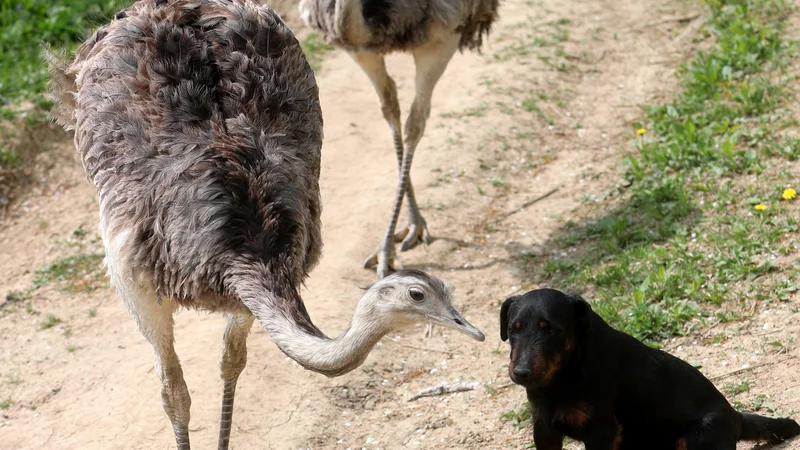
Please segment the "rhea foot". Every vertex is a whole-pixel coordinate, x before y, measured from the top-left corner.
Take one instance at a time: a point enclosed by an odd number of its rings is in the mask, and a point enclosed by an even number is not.
[[[401,242],[400,251],[406,251],[414,248],[423,242],[428,246],[432,241],[425,219],[419,213],[415,214],[409,213],[409,224],[395,234],[395,242]]]
[[[383,243],[379,245],[373,253],[365,260],[364,267],[368,269],[375,267],[377,272],[378,279],[381,279],[397,270],[401,270],[403,266],[399,259],[396,256],[396,251],[393,242],[389,239],[385,239]]]

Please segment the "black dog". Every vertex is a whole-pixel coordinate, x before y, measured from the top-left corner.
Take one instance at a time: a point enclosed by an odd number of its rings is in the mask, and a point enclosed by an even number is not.
[[[588,303],[578,296],[568,296],[556,290],[542,289],[507,299],[501,307],[501,339],[510,339],[511,353],[509,372],[512,381],[525,387],[532,409],[534,442],[538,450],[562,449],[564,435],[583,442],[588,450],[735,450],[737,441],[744,440],[778,442],[800,435],[800,425],[791,419],[774,419],[736,412],[714,385],[695,368],[665,352],[648,347],[634,338],[612,328],[596,314]]]

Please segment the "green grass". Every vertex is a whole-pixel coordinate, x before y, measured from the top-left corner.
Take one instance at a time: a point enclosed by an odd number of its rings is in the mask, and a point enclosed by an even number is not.
[[[518,409],[505,412],[501,414],[501,419],[509,423],[517,428],[527,428],[531,423],[531,416],[530,405],[527,401]]]
[[[37,269],[33,284],[34,290],[44,285],[55,282],[60,284],[62,289],[71,292],[91,292],[102,285],[102,268],[103,254],[80,254],[63,258],[43,268]]]
[[[754,382],[749,380],[745,380],[738,383],[728,383],[722,386],[722,391],[725,395],[729,397],[734,396],[741,393],[749,392],[751,387],[753,386]]]
[[[787,415],[777,409],[770,399],[769,395],[765,394],[760,394],[746,403],[735,401],[732,402],[732,406],[739,412],[752,413],[759,413],[763,414],[767,413],[772,416],[779,417],[786,417]]]
[[[0,168],[12,169],[18,167],[22,164],[22,160],[18,154],[13,150],[0,147]]]
[[[10,373],[6,375],[6,381],[10,384],[16,386],[16,385],[20,385],[22,383],[22,379],[19,372],[15,373]]]
[[[72,293],[85,292],[91,292],[106,285],[103,276],[103,261],[104,255],[99,253],[79,254],[62,258],[51,264],[36,270],[32,285],[24,291],[9,291],[6,295],[7,305],[19,303],[31,299],[35,291],[48,284],[56,284],[60,290]],[[26,305],[26,312],[30,314],[34,313],[33,304],[29,301]],[[96,317],[96,309],[90,309],[87,314],[89,318]]]
[[[85,36],[86,31],[101,23],[131,1],[125,0],[63,0],[55,3],[48,0],[2,0],[0,4],[0,73],[0,107],[22,100],[28,100],[37,104],[42,102],[42,98],[39,94],[44,89],[47,78],[46,67],[42,60],[39,43],[43,41],[59,47],[74,49]]]
[[[9,398],[6,399],[0,402],[0,409],[8,409],[13,403],[13,401]]]
[[[646,118],[632,127],[637,152],[625,160],[625,175],[632,185],[627,189],[618,186],[605,194],[598,207],[605,215],[581,224],[566,222],[565,231],[555,240],[559,247],[574,249],[564,257],[549,258],[544,264],[523,259],[524,270],[545,276],[549,284],[586,292],[596,311],[615,326],[639,338],[655,342],[691,331],[690,327],[725,318],[717,307],[727,301],[786,300],[797,288],[796,276],[790,264],[775,265],[773,258],[794,253],[786,236],[798,232],[798,202],[781,199],[783,188],[798,182],[796,176],[780,167],[800,156],[799,141],[781,136],[779,131],[794,124],[791,113],[783,107],[794,99],[787,85],[793,78],[783,75],[782,68],[797,55],[798,45],[782,38],[783,21],[794,7],[786,0],[710,0],[707,26],[717,43],[680,68],[681,90],[670,103],[646,108]],[[764,212],[753,208],[757,204],[767,205]],[[641,137],[634,132],[641,127],[647,130]]]
[[[309,33],[301,43],[301,46],[310,65],[315,72],[321,71],[321,64],[325,54],[333,50],[335,48],[325,43],[320,35],[316,33]]]
[[[54,315],[50,314],[47,319],[40,324],[40,329],[43,330],[49,329],[63,322],[62,319],[59,318]]]
[[[505,61],[523,58],[529,55],[533,55],[546,64],[560,71],[567,71],[572,66],[567,61],[563,46],[569,39],[569,32],[568,28],[571,24],[570,20],[565,18],[541,23],[533,23],[534,18],[528,18],[526,22],[521,22],[515,26],[525,28],[525,33],[511,44],[505,46],[493,55],[496,60]]]

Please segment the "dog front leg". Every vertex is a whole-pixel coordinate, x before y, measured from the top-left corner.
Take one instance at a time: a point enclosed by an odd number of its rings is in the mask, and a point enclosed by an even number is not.
[[[533,423],[533,437],[535,446],[537,450],[562,450],[563,446],[563,434],[555,429],[543,420],[537,419]]]
[[[624,436],[622,427],[617,421],[615,417],[602,420],[595,418],[588,424],[587,428],[588,434],[584,442],[586,450],[620,450],[624,448],[623,445]]]

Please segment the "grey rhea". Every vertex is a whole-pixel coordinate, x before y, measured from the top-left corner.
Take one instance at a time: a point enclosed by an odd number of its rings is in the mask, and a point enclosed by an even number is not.
[[[422,138],[430,111],[433,90],[457,49],[478,49],[497,17],[498,0],[300,0],[299,8],[304,21],[311,27],[320,32],[327,42],[345,49],[366,73],[380,99],[382,113],[391,130],[399,168],[399,183],[388,228],[375,252],[366,259],[365,267],[376,267],[379,279],[397,267],[403,267],[396,256],[394,241],[401,241],[401,251],[409,250],[422,242],[427,243],[431,241],[426,222],[419,211],[410,177],[410,170],[415,149]],[[416,65],[415,95],[405,126],[405,136],[402,135],[400,112],[395,83],[386,70],[384,55],[395,51],[410,52]],[[394,235],[404,196],[407,200],[408,225]]]
[[[87,175],[96,188],[100,201],[100,224],[110,278],[142,334],[153,347],[164,409],[172,424],[179,450],[189,450],[190,397],[174,347],[173,314],[180,306],[225,314],[228,318],[221,351],[222,405],[218,449],[228,449],[236,382],[246,363],[246,337],[256,319],[283,352],[307,369],[330,376],[339,376],[359,366],[379,339],[392,330],[420,321],[434,321],[483,341],[483,333],[471,326],[451,305],[451,292],[445,283],[420,271],[403,271],[369,286],[357,304],[349,328],[336,338],[328,338],[311,321],[298,290],[321,254],[319,177],[322,121],[315,78],[294,36],[272,9],[249,0],[142,0],[116,15],[111,23],[96,30],[69,61],[46,50],[52,74],[49,93],[55,104],[52,115],[67,129],[75,130],[74,141]]]

